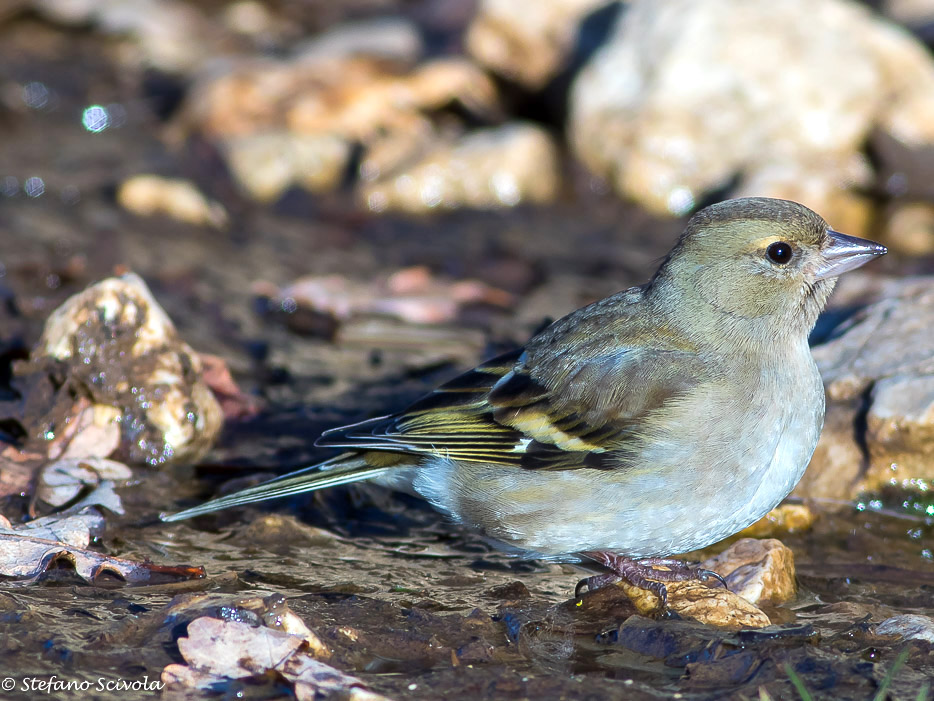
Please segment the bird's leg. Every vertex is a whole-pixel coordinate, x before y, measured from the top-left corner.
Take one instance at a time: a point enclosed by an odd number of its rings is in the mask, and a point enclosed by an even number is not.
[[[575,590],[575,597],[579,597],[584,587],[591,591],[623,580],[637,587],[651,591],[659,597],[663,607],[667,606],[667,590],[663,582],[684,581],[698,579],[702,581],[713,578],[719,581],[724,587],[728,588],[725,581],[718,573],[691,565],[680,560],[669,558],[651,558],[635,559],[613,553],[601,551],[583,552],[583,556],[606,567],[611,572],[604,574],[591,576],[580,581]],[[655,569],[660,566],[667,569]]]

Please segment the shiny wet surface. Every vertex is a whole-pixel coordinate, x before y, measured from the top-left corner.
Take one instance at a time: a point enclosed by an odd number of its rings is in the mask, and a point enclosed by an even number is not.
[[[872,512],[821,518],[811,533],[783,538],[798,557],[799,596],[783,607],[766,609],[777,625],[766,630],[729,632],[685,621],[653,620],[634,615],[624,600],[610,596],[582,610],[571,597],[580,571],[566,565],[522,562],[505,557],[441,521],[430,509],[405,497],[390,497],[376,490],[348,489],[280,505],[276,510],[244,509],[185,525],[119,526],[102,544],[109,553],[128,557],[203,564],[209,573],[207,580],[147,587],[89,586],[64,570],[51,573],[44,584],[22,588],[7,583],[2,593],[3,665],[24,677],[56,674],[69,679],[157,677],[165,664],[180,661],[172,640],[183,632],[185,619],[168,615],[164,607],[201,593],[226,593],[244,596],[278,592],[288,597],[289,605],[334,651],[331,663],[392,697],[435,698],[446,692],[486,698],[517,698],[536,696],[648,698],[682,692],[693,698],[755,697],[761,685],[776,699],[793,693],[787,664],[812,693],[842,698],[871,698],[900,653],[908,654],[893,681],[893,698],[914,698],[934,670],[931,644],[873,634],[873,624],[901,613],[931,614],[934,570],[899,520]],[[165,479],[142,487],[150,500],[174,488]],[[132,513],[147,513],[147,507],[125,490]],[[278,694],[274,684],[249,693]]]

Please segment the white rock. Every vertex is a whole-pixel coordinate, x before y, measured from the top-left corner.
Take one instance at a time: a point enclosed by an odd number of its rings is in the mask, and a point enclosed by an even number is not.
[[[563,68],[573,48],[581,20],[589,13],[609,3],[609,0],[483,0],[468,30],[466,37],[466,49],[477,61],[494,71],[531,89],[539,88]]]
[[[934,142],[934,65],[925,49],[906,32],[874,16],[868,9],[846,0],[784,0],[775,4],[742,0],[634,0],[625,11],[611,40],[580,73],[572,89],[569,139],[578,156],[595,172],[609,179],[619,192],[658,213],[685,214],[710,190],[724,186],[739,174],[739,193],[778,196],[793,194],[841,228],[858,231],[862,210],[851,211],[853,194],[840,201],[830,195],[865,182],[870,170],[859,152],[870,130],[877,126],[911,146]]]
[[[436,148],[415,165],[363,187],[362,196],[367,206],[376,212],[391,209],[412,212],[425,212],[434,209],[449,209],[463,206],[484,209],[496,209],[513,206],[523,202],[547,202],[555,196],[559,183],[557,150],[549,135],[542,128],[526,123],[510,123],[501,127],[471,132],[452,145]]]

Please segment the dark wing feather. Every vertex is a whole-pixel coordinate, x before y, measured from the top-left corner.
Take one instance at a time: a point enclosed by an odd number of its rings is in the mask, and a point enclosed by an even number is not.
[[[457,377],[414,403],[401,413],[372,419],[359,423],[326,431],[315,444],[321,446],[344,447],[412,453],[445,455],[454,459],[519,465],[522,455],[514,450],[524,437],[520,432],[495,421],[488,399],[491,388],[514,368],[522,352],[522,349],[499,356]]]
[[[690,374],[693,356],[682,349],[638,350],[623,345],[595,351],[567,365],[564,371],[551,367],[545,375],[558,381],[550,387],[536,376],[535,369],[543,367],[528,355],[543,349],[530,345],[525,351],[519,350],[493,359],[443,385],[402,412],[325,432],[316,445],[447,457],[454,460],[512,465],[522,468],[556,470],[577,468],[610,469],[620,466],[625,447],[646,414],[662,406],[695,383]],[[542,355],[560,364],[560,353],[548,351]]]

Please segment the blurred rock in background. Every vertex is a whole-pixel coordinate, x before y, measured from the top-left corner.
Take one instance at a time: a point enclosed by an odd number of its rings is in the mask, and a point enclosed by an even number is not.
[[[156,69],[184,80],[184,109],[166,133],[177,148],[197,135],[217,147],[243,194],[262,203],[276,202],[293,186],[318,195],[350,188],[361,208],[416,213],[455,208],[491,209],[555,200],[568,173],[553,135],[564,132],[569,151],[612,190],[659,215],[681,216],[721,196],[763,195],[799,200],[820,212],[836,227],[858,235],[891,228],[893,244],[911,254],[934,249],[930,223],[920,208],[878,207],[881,198],[917,200],[918,182],[930,183],[930,166],[918,171],[916,154],[934,146],[934,65],[930,52],[897,21],[923,38],[934,38],[934,9],[925,0],[892,0],[878,5],[879,14],[852,0],[790,0],[777,4],[722,0],[637,0],[625,4],[601,0],[439,0],[405,8],[386,3],[268,5],[242,0],[211,8],[179,2],[21,1],[8,14],[31,8],[44,18],[63,25],[88,27],[113,39],[105,49],[132,70]]]
[[[530,90],[540,90],[562,70],[566,68],[572,56],[580,25],[586,16],[606,5],[613,4],[609,0],[485,0],[479,6],[465,38],[467,50],[474,59],[493,72]]]
[[[575,153],[623,195],[654,211],[682,215],[719,190],[731,196],[758,195],[793,199],[811,206],[838,228],[858,235],[870,230],[873,202],[862,193],[873,185],[873,170],[863,150],[872,130],[877,127],[911,148],[934,144],[934,65],[927,50],[907,33],[854,3],[841,0],[790,0],[779,3],[751,3],[740,0],[715,0],[698,4],[689,0],[636,1],[623,13],[612,39],[579,74],[572,91],[568,139]]]

